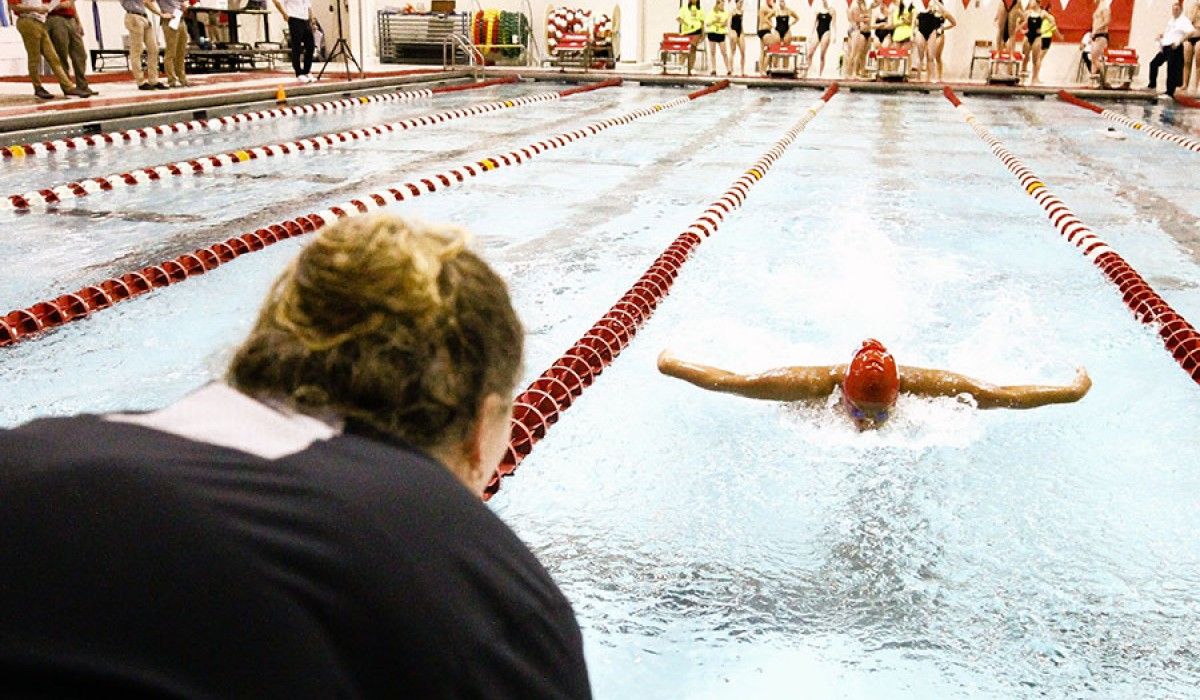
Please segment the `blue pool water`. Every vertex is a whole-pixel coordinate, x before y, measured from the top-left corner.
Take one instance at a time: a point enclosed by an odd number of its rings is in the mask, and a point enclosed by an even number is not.
[[[1200,391],[1175,364],[1152,331],[1135,322],[1109,283],[1053,230],[1038,207],[942,97],[842,94],[814,119],[747,201],[687,263],[670,297],[623,354],[554,427],[490,504],[536,551],[576,605],[599,698],[1196,697],[1200,679],[1200,471]],[[510,283],[528,331],[527,380],[536,375],[598,319],[660,251],[818,99],[817,93],[735,89],[619,127],[453,189],[391,207],[398,213],[463,224]],[[54,214],[1,215],[9,244],[0,249],[0,307],[14,308],[395,182],[501,152],[601,118],[678,96],[676,89],[612,89],[308,155],[275,158],[79,200]],[[38,415],[161,406],[217,375],[273,277],[306,241],[301,237],[0,352],[0,424],[13,425]],[[1197,154],[1129,131],[1123,141],[1103,135],[1110,123],[1077,108],[1051,101],[967,99],[966,106],[1186,317],[1200,321],[1200,264],[1182,241],[1194,236],[1200,209],[1188,177]],[[798,407],[713,395],[656,374],[653,361],[660,349],[737,370],[842,362],[866,335],[885,340],[903,364],[945,367],[1000,383],[1064,383],[1086,365],[1096,385],[1082,403],[1025,411],[976,411],[956,401],[902,398],[896,418],[878,433],[857,434],[831,407]],[[253,129],[157,144],[153,149],[79,153],[54,166],[97,175],[183,157],[554,88],[542,83]],[[1167,115],[1125,107],[1126,113],[1162,124]],[[28,160],[19,179],[27,183],[39,172]]]

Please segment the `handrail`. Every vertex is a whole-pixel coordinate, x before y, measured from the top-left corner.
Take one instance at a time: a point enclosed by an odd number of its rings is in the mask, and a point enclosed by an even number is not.
[[[443,69],[453,68],[457,67],[457,50],[461,49],[467,57],[468,65],[472,67],[472,74],[476,80],[480,80],[484,63],[483,55],[476,46],[465,37],[455,32],[447,35],[443,41]]]

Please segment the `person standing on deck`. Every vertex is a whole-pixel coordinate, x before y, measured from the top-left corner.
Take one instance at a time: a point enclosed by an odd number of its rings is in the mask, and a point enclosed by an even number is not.
[[[1111,20],[1111,0],[1098,0],[1092,17],[1091,42],[1090,54],[1092,67],[1091,72],[1092,78],[1101,86],[1106,86],[1105,65],[1105,53],[1109,44],[1109,27]]]
[[[186,28],[183,24],[184,0],[156,0],[161,9],[160,22],[164,35],[166,48],[163,60],[169,87],[189,87],[185,72],[185,63],[189,38]]]
[[[158,21],[163,17],[163,13],[154,0],[121,0],[121,4],[126,13],[124,23],[130,39],[130,48],[129,63],[132,74],[139,90],[164,90],[168,87],[159,81],[159,58],[160,52],[157,36]],[[144,71],[142,64],[142,53],[146,54]],[[149,14],[159,19],[151,20]]]
[[[315,48],[315,42],[310,20],[311,14],[311,0],[274,0],[275,6],[287,20],[292,64],[298,82],[303,83],[315,82],[310,74]]]
[[[47,14],[57,6],[57,0],[8,0],[8,8],[16,18],[16,27],[21,37],[27,56],[27,66],[35,97],[42,99],[53,99],[53,95],[42,86],[40,61],[44,58],[57,80],[65,96],[91,97],[90,91],[82,91],[73,86],[68,76],[65,72],[46,28]]]
[[[100,94],[90,88],[86,76],[87,55],[83,39],[83,27],[78,18],[74,0],[59,0],[58,4],[46,17],[46,27],[61,63],[69,63],[74,72],[76,90],[94,96]]]

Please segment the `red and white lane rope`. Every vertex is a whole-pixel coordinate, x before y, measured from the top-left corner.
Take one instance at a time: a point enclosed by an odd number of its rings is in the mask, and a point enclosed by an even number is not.
[[[515,398],[509,449],[484,492],[487,499],[498,491],[501,478],[512,475],[516,468],[559,417],[623,350],[669,292],[682,266],[695,248],[716,232],[725,218],[742,205],[752,187],[765,176],[799,134],[837,92],[838,84],[834,82],[815,105],[807,109],[798,121],[689,226],[677,237],[623,296],[567,351]]]
[[[187,160],[73,182],[53,187],[0,198],[0,209],[27,210],[39,205],[50,205],[102,191],[107,191],[161,180],[169,177],[210,172],[216,168],[265,157],[315,151],[340,144],[441,123],[455,119],[556,100],[584,92],[620,85],[620,79],[612,79],[565,90],[535,94],[523,97],[486,103],[393,122],[333,133],[320,134],[302,139],[202,156]]]
[[[93,312],[160,287],[170,285],[213,269],[246,253],[258,250],[278,241],[318,230],[322,226],[353,214],[364,213],[425,194],[448,189],[484,173],[506,167],[519,165],[549,151],[652,114],[674,108],[727,87],[730,82],[723,80],[709,87],[661,104],[656,104],[554,136],[497,156],[486,158],[422,178],[389,186],[325,209],[240,235],[167,261],[116,277],[23,309],[15,310],[0,318],[0,348],[28,339],[44,331],[85,317]]]
[[[1189,108],[1200,108],[1200,101],[1177,91],[1173,97],[1176,103]]]
[[[21,145],[13,145],[0,148],[0,154],[5,158],[19,158],[27,156],[41,156],[68,151],[143,141],[173,134],[220,129],[231,125],[246,124],[283,117],[338,111],[366,104],[385,102],[403,102],[429,98],[435,95],[467,90],[484,88],[518,81],[517,75],[474,83],[372,95],[240,113],[207,119],[186,121],[144,127],[115,132],[107,132]]]
[[[1060,90],[1057,95],[1061,100],[1082,108],[1095,112],[1105,118],[1135,130],[1140,131],[1158,139],[1174,143],[1195,152],[1200,152],[1200,140],[1191,137],[1168,131],[1104,108],[1077,97],[1064,90]]]
[[[989,146],[991,151],[1020,182],[1025,191],[1038,202],[1061,235],[1080,250],[1121,292],[1123,301],[1139,321],[1156,326],[1166,348],[1195,382],[1200,383],[1200,333],[1168,304],[1124,259],[1077,218],[1060,199],[1050,192],[1043,182],[993,136],[961,102],[950,88],[946,87],[943,92],[980,138]]]

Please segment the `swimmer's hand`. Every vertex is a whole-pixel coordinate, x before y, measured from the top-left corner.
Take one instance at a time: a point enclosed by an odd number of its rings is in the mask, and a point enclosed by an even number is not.
[[[663,349],[659,355],[657,361],[657,367],[660,372],[665,374],[669,374],[671,369],[677,365],[677,361],[672,352],[668,349]]]
[[[1074,382],[1070,385],[1075,395],[1076,401],[1086,395],[1092,386],[1092,382],[1085,368],[1079,366]]]

